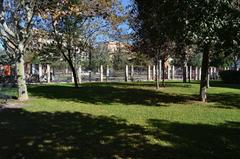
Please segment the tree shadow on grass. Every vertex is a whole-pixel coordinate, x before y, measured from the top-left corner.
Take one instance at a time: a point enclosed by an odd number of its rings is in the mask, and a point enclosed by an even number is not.
[[[211,81],[210,84],[211,87],[220,87],[225,88],[238,89],[240,92],[240,84],[229,84],[225,83],[222,81]]]
[[[217,102],[216,107],[228,109],[240,109],[240,94],[234,94],[230,92],[229,93],[225,93],[211,94],[208,95],[208,101],[211,102]]]
[[[148,87],[146,88],[152,87],[154,89],[156,87],[156,83],[153,81],[148,82],[149,81],[145,82],[138,82],[128,83],[114,82],[110,84],[114,84],[115,86],[128,87],[142,87],[140,88]],[[195,84],[199,84],[199,81],[193,81],[190,83],[184,83],[181,81],[166,81],[165,83],[165,87],[190,87]],[[160,83],[160,89],[162,86],[160,81]],[[106,83],[107,86],[110,83]],[[98,83],[101,84],[103,83]]]
[[[227,122],[224,124],[215,126],[211,125],[199,124],[185,124],[176,122],[172,122],[160,120],[151,119],[147,121],[153,128],[152,135],[160,140],[168,142],[173,148],[174,158],[182,158],[189,159],[187,158],[196,159],[235,159],[240,158],[240,135],[239,137],[240,129],[240,122]]]
[[[110,118],[101,116],[96,117],[86,114],[79,113],[61,112],[53,113],[43,112],[33,113],[18,109],[12,110],[8,109],[0,112],[0,159],[7,159],[23,158],[28,159],[59,159],[98,158],[125,158],[129,157],[140,158],[147,158],[149,152],[154,154],[158,146],[151,145],[143,135],[144,129],[136,125],[127,125],[125,121],[115,118]]]
[[[29,112],[19,109],[5,109],[0,112],[0,159],[16,159],[20,158],[31,159],[52,159],[105,158],[134,158],[141,159],[145,158],[174,159],[210,159],[214,158],[219,159],[236,159],[240,157],[239,150],[239,137],[240,123],[236,122],[223,125],[216,126],[196,124],[186,124],[157,120],[152,119],[148,121],[150,128],[144,128],[138,125],[129,124],[124,120],[115,117],[93,116],[88,114],[64,112],[49,113],[47,112]],[[167,143],[169,145],[163,145],[158,143],[150,142],[149,137]]]
[[[46,86],[35,86],[28,88],[32,96],[42,97],[52,99],[57,99],[67,101],[73,101],[85,103],[98,104],[107,104],[109,105],[115,103],[119,103],[127,105],[138,104],[136,105],[153,106],[163,106],[169,103],[186,103],[192,100],[196,100],[196,97],[187,95],[183,95],[171,94],[161,92],[153,90],[146,89],[130,88],[114,87],[113,84],[86,84],[77,89],[67,86],[52,85]]]

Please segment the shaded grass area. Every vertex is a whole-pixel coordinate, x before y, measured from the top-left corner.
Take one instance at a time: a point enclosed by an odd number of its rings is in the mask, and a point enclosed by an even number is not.
[[[137,85],[128,85],[123,84],[123,85],[117,84],[119,85],[111,84],[85,84],[78,89],[72,88],[68,86],[59,86],[55,85],[49,86],[36,86],[29,89],[33,96],[41,97],[51,99],[56,99],[66,101],[72,101],[85,103],[96,104],[106,104],[111,105],[116,103],[120,103],[126,105],[130,105],[134,104],[148,106],[161,106],[162,103],[182,103],[190,101],[188,100],[193,100],[196,98],[193,96],[183,95],[179,96],[179,95],[173,93],[169,94],[169,93],[155,91],[151,89],[142,89]]]
[[[7,101],[9,101],[11,99],[17,99],[16,95],[16,93],[17,95],[16,88],[12,87],[2,87],[0,84],[0,109],[1,107],[1,106],[7,103]]]
[[[67,84],[63,85],[34,85],[29,87],[31,99],[27,104],[26,102],[27,107],[23,109],[8,109],[0,110],[0,159],[15,159],[19,158],[32,159],[40,159],[44,158],[48,159],[109,158],[135,158],[139,159],[143,158],[178,159],[236,159],[240,158],[240,105],[240,90],[237,86],[230,86],[217,82],[213,82],[209,91],[209,103],[205,104],[197,101],[199,88],[198,81],[191,84],[184,84],[177,82],[167,82],[166,87],[162,88],[158,91],[154,90],[154,83],[147,82],[145,83],[104,83],[82,84],[80,89],[76,89]]]
[[[16,88],[14,87],[6,87],[8,86],[4,87],[0,86],[0,93],[6,95],[12,96],[16,96],[17,95]]]
[[[90,84],[84,84],[78,89],[72,88],[67,85],[58,85],[38,86],[34,86],[29,88],[30,93],[34,96],[50,99],[54,99],[66,101],[72,101],[84,103],[89,104],[94,104],[98,105],[105,104],[112,105],[116,103],[127,105],[159,106],[164,106],[168,105],[172,103],[185,104],[183,103],[190,104],[194,101],[198,101],[198,95],[199,89],[198,83],[187,84],[183,84],[178,82],[168,82],[165,88],[161,88],[160,91],[154,91],[154,83],[149,83],[108,83],[102,84],[98,83]],[[228,108],[240,108],[240,92],[239,85],[224,85],[219,82],[212,82],[212,87],[213,88],[209,89],[208,100],[210,102],[215,102],[219,107]],[[226,88],[228,86],[231,88]]]
[[[147,128],[136,124],[128,124],[126,120],[120,119],[116,117],[96,116],[77,112],[73,113],[67,112],[57,112],[53,113],[45,112],[30,112],[18,109],[14,110],[7,109],[0,112],[0,159],[22,158],[31,159],[40,159],[44,158],[59,159],[72,158],[70,159],[85,158],[157,158],[188,159],[192,158],[196,159],[209,158],[224,159],[229,158],[236,159],[240,157],[240,138],[239,134],[240,130],[240,122],[227,122],[221,125],[187,124],[175,122],[151,119],[146,122],[152,127]]]

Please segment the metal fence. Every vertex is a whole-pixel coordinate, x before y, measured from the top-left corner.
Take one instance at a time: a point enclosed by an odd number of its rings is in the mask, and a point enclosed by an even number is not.
[[[86,68],[81,68],[81,71],[77,70],[78,79],[82,82],[113,82],[136,81],[150,81],[156,79],[156,73],[159,72],[164,79],[173,80],[179,80],[183,79],[183,73],[184,71],[182,67],[173,66],[165,67],[165,75],[154,66],[127,66],[123,69],[119,70],[106,66],[101,66],[97,71],[93,71],[85,69]],[[47,83],[51,82],[60,83],[69,83],[73,82],[73,76],[71,71],[69,68],[61,67],[56,67],[48,65],[37,65],[35,64],[25,68],[26,72],[26,79],[27,83]],[[201,74],[201,68],[195,67],[185,67],[186,71],[187,79],[191,78],[191,80],[200,80]],[[14,73],[8,77],[4,77],[4,75],[0,73],[0,84],[9,83],[16,83],[16,75],[15,71],[11,71]],[[218,79],[219,77],[218,75],[219,69],[212,67],[209,69],[209,73],[210,79]],[[0,72],[4,72],[1,69]],[[16,68],[12,68],[13,70]]]

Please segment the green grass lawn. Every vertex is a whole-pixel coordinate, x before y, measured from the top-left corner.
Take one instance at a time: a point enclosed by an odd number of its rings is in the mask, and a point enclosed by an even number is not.
[[[63,85],[38,85],[30,86],[29,90],[31,98],[23,109],[6,109],[0,111],[0,159],[8,159],[25,157],[25,159],[59,159],[102,158],[128,158],[191,159],[240,159],[240,85],[227,85],[220,82],[212,82],[212,87],[208,90],[209,96],[208,103],[204,103],[198,102],[199,83],[185,84],[177,82],[168,82],[166,87],[158,91],[154,90],[154,83],[105,83],[83,84],[80,88],[76,89],[67,84]],[[5,89],[4,92],[15,96],[14,89],[10,90]]]

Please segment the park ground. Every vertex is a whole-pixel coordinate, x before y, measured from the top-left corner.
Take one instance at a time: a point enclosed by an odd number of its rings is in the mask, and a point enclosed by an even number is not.
[[[154,83],[149,82],[143,83],[102,83],[82,84],[80,88],[76,89],[69,84],[53,85],[35,85],[29,86],[29,90],[31,99],[25,103],[17,103],[25,106],[23,108],[13,109],[4,109],[0,110],[0,159],[22,158],[27,159],[64,159],[97,158],[135,158],[139,159],[143,158],[164,159],[240,159],[240,85],[230,85],[219,82],[212,82],[211,87],[208,91],[209,96],[208,103],[198,102],[199,86],[198,82],[188,84],[184,84],[177,82],[167,82],[166,87],[162,88],[158,91],[154,90]],[[3,89],[3,91],[15,96],[15,89]]]

